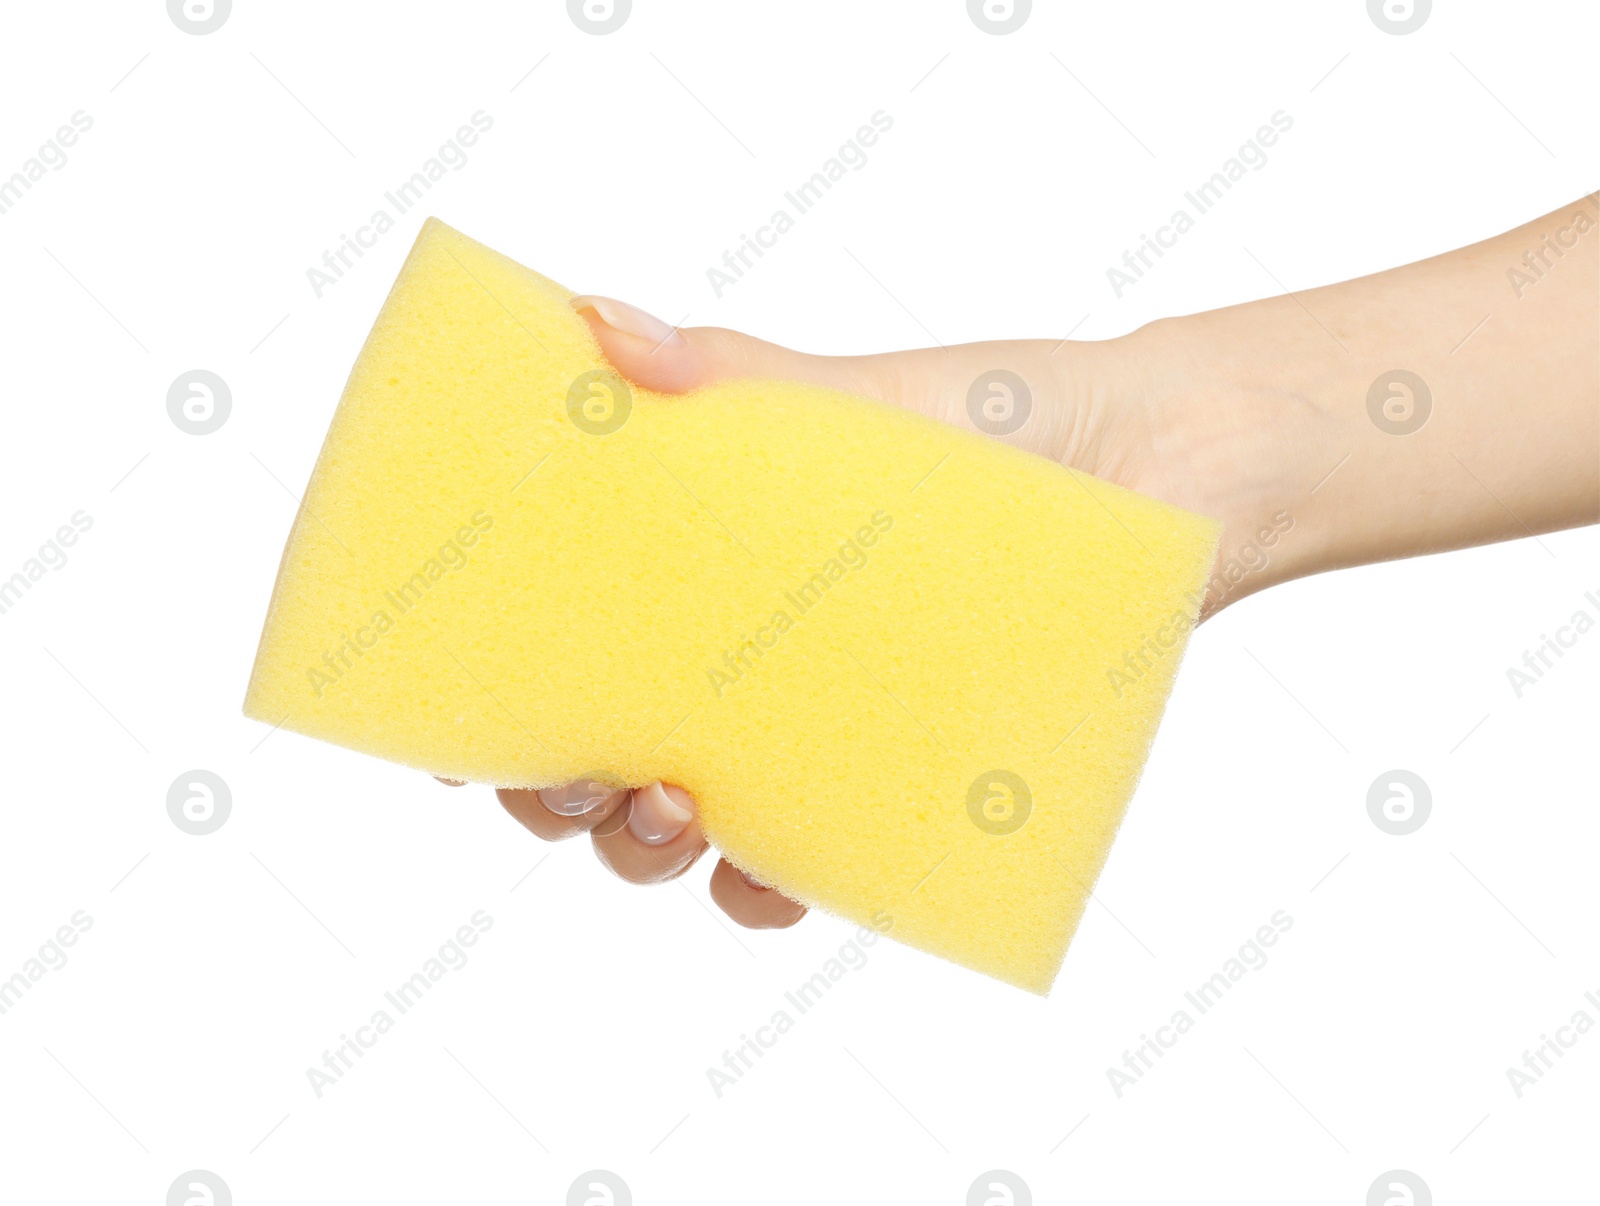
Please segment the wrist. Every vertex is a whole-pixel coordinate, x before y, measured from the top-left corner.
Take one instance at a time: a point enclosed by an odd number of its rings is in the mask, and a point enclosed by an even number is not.
[[[1265,338],[1258,323],[1238,309],[1158,321],[1123,338],[1119,360],[1132,371],[1122,387],[1143,430],[1147,450],[1132,487],[1222,522],[1217,559],[1203,606],[1206,615],[1266,587],[1362,558],[1346,547],[1356,535],[1343,523],[1350,517],[1329,504],[1335,482],[1347,469],[1354,438],[1349,409],[1338,402],[1355,387],[1348,368],[1294,334],[1286,339]]]

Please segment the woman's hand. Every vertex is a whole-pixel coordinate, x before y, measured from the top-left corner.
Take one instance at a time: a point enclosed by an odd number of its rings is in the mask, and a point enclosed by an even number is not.
[[[1100,428],[1111,408],[1094,405],[1096,385],[1077,350],[1099,346],[1039,340],[937,349],[863,357],[819,357],[802,354],[732,331],[713,328],[676,329],[626,303],[600,297],[579,297],[572,303],[590,324],[611,364],[635,383],[655,391],[679,393],[733,378],[801,380],[896,404],[973,431],[966,396],[976,377],[999,367],[1020,375],[1031,393],[1030,417],[1008,440],[1026,449],[1130,485],[1129,466],[1098,462],[1089,452],[1109,445]],[[622,878],[637,883],[659,883],[683,874],[707,848],[690,795],[677,786],[654,784],[629,793],[586,783],[543,791],[499,790],[498,797],[508,811],[539,837],[557,841],[587,831],[599,858]],[[713,899],[736,922],[754,928],[787,928],[805,915],[804,907],[747,879],[726,860],[719,860],[709,884]],[[1122,446],[1138,447],[1137,422],[1124,415]]]
[[[1592,196],[1495,239],[1375,276],[1160,323],[1109,341],[1019,340],[850,357],[812,356],[717,327],[677,329],[626,303],[594,296],[573,299],[613,366],[641,387],[677,394],[729,379],[789,379],[823,385],[909,409],[976,432],[994,395],[985,376],[998,368],[1021,378],[1031,397],[1027,420],[999,439],[1083,472],[1223,521],[1218,563],[1202,607],[1203,616],[1267,586],[1322,570],[1538,533],[1595,521],[1600,504],[1600,206]],[[499,791],[503,806],[546,841],[589,832],[600,860],[631,883],[658,883],[683,874],[707,848],[687,792],[657,783],[627,793],[588,783],[542,791]],[[711,877],[712,897],[736,922],[759,929],[792,926],[805,908],[751,882],[722,859]]]

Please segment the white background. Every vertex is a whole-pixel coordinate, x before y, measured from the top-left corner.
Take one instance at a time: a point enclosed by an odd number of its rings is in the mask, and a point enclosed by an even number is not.
[[[639,1202],[962,1202],[979,1172],[1011,1169],[1041,1202],[1360,1203],[1385,1169],[1414,1170],[1441,1204],[1596,1200],[1600,1030],[1517,1099],[1505,1071],[1600,991],[1595,767],[1597,632],[1518,700],[1505,670],[1600,590],[1600,532],[1582,531],[1300,581],[1230,608],[1196,636],[1143,782],[1053,995],[1045,1001],[884,941],[720,1100],[705,1075],[851,936],[821,915],[786,933],[737,932],[707,901],[708,859],[679,886],[635,889],[605,874],[583,842],[543,848],[491,798],[244,720],[239,707],[279,553],[346,373],[426,211],[576,289],[622,296],[672,321],[736,326],[810,350],[846,352],[1016,336],[1108,337],[1176,313],[1345,278],[1474,242],[1567,203],[1600,183],[1592,90],[1598,15],[1592,3],[1440,3],[1416,34],[1381,33],[1361,3],[1043,4],[1010,36],[981,33],[959,3],[637,3],[619,33],[584,34],[557,3],[396,4],[240,0],[215,34],[181,33],[158,1],[9,5],[0,42],[0,175],[15,171],[78,109],[94,126],[0,221],[0,329],[6,368],[0,576],[10,576],[77,510],[94,526],[0,623],[0,706],[9,776],[0,846],[0,978],[17,971],[79,909],[93,926],[0,1020],[0,1201],[160,1204],[182,1170],[214,1170],[240,1203],[559,1201],[585,1168],[614,1169]],[[1148,277],[1118,301],[1104,273],[1280,108],[1295,127]],[[705,272],[880,108],[895,124],[855,171],[720,300]],[[468,159],[319,300],[305,273],[480,108],[495,122]],[[495,920],[470,956],[319,1100],[305,1073],[480,908]],[[1270,955],[1120,1100],[1105,1074],[1278,909],[1294,921]],[[1366,816],[1367,786],[1393,767],[1420,773],[1434,794],[1431,819],[1407,838],[1384,834]],[[229,382],[234,410],[215,435],[183,434],[165,413],[168,383],[197,366]],[[193,767],[224,777],[234,810],[218,833],[194,838],[167,819],[167,786]]]

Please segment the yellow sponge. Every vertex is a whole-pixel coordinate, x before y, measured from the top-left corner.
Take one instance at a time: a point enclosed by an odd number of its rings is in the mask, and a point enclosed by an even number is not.
[[[694,794],[707,836],[739,867],[790,896],[1037,993],[1049,989],[1144,762],[1215,552],[1215,523],[1000,444],[882,404],[803,384],[747,380],[671,397],[628,386],[609,367],[565,289],[431,219],[422,230],[351,374],[287,544],[245,703],[248,716],[446,777],[528,788],[590,777],[625,786],[663,779]]]

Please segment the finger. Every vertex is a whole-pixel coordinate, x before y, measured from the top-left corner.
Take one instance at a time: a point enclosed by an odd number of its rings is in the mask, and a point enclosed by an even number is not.
[[[807,913],[806,907],[750,879],[725,859],[719,859],[710,879],[710,895],[730,918],[742,926],[754,929],[778,929],[792,927]]]
[[[599,859],[624,880],[640,884],[664,882],[684,873],[708,847],[699,826],[692,798],[682,788],[656,783],[633,790],[624,815],[621,808],[591,832],[595,850]]]
[[[594,829],[604,823],[626,803],[629,794],[627,789],[610,787],[593,780],[582,780],[554,788],[538,789],[497,789],[497,797],[508,812],[539,838],[549,841],[559,841]]]
[[[721,380],[755,377],[810,381],[858,391],[863,383],[855,357],[813,357],[733,331],[719,328],[676,328],[628,303],[593,295],[575,297],[571,304],[587,320],[608,360],[631,380],[650,389],[679,394]]]
[[[819,356],[798,352],[736,331],[719,328],[676,328],[628,303],[593,295],[582,295],[571,303],[588,322],[607,359],[626,377],[645,388],[679,394],[717,382],[749,378],[802,381],[852,393],[910,409],[968,431],[983,432],[1024,449],[1059,459],[1068,450],[1079,416],[1076,365],[1095,345],[1076,344],[1058,356],[1064,341],[1030,340],[976,343],[863,356]],[[994,375],[998,369],[1021,379],[1025,398],[1020,402],[1014,379],[1006,376],[1003,395],[995,395]],[[987,409],[1000,398],[1017,420],[996,426],[996,416]]]

